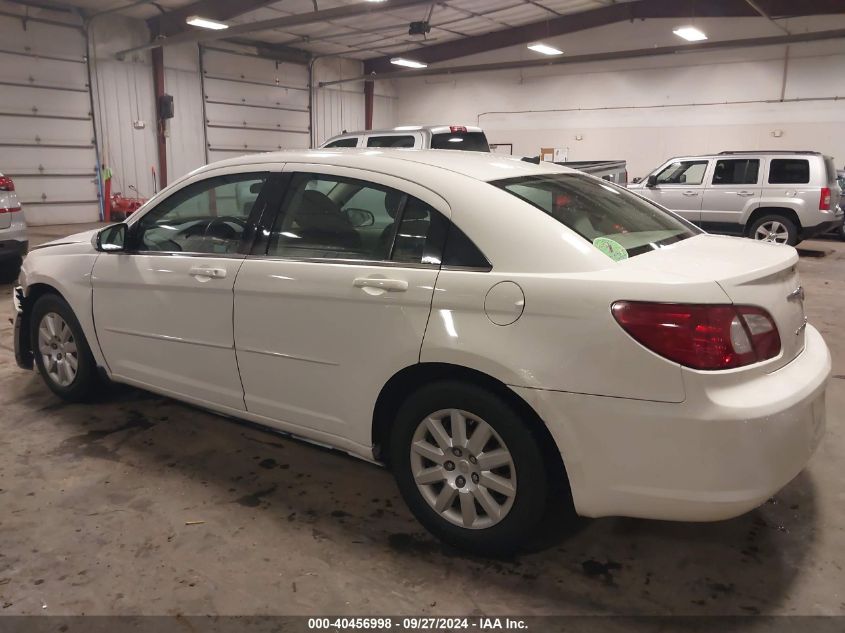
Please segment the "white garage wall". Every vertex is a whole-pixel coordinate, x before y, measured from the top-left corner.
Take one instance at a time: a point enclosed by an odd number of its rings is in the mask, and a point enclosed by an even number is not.
[[[164,47],[165,91],[174,97],[174,117],[167,122],[167,154],[168,182],[172,182],[206,163],[203,130],[201,81],[199,71],[199,47],[193,44]]]
[[[483,125],[492,143],[512,143],[516,155],[536,155],[541,147],[569,147],[569,160],[627,159],[631,176],[641,176],[667,158],[678,154],[714,152],[726,149],[765,148],[815,149],[836,156],[837,165],[845,165],[845,86],[838,78],[845,76],[845,41],[791,45],[784,89],[784,47],[773,47],[508,71],[501,71],[395,81],[399,97],[391,124],[466,123]],[[604,36],[623,48],[635,48],[637,42],[626,42],[620,31],[609,26]],[[432,121],[432,112],[446,113]],[[777,139],[771,134],[778,129],[783,134]]]
[[[313,66],[313,82],[314,86],[313,105],[313,120],[315,147],[320,145],[327,139],[344,131],[355,131],[364,129],[364,82],[352,82],[321,88],[317,87],[321,81],[333,81],[349,77],[360,76],[363,72],[363,64],[355,60],[344,59],[339,57],[328,57],[315,60]]]
[[[110,15],[95,20],[90,30],[89,51],[92,69],[92,85],[101,162],[112,169],[113,178],[111,187],[112,193],[119,191],[130,197],[136,195],[131,187],[135,187],[142,197],[149,197],[155,190],[151,168],[158,170],[157,147],[155,133],[155,108],[151,59],[149,51],[132,54],[122,61],[114,58],[117,51],[145,43],[149,37],[144,22]],[[135,123],[141,121],[144,125],[143,129],[136,128]]]

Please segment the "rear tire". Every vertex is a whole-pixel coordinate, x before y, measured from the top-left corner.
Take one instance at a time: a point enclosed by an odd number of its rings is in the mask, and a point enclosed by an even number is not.
[[[792,220],[785,216],[777,214],[769,214],[758,218],[752,224],[748,233],[749,237],[758,241],[762,241],[786,244],[794,246],[800,242],[798,228]]]
[[[96,392],[100,384],[96,364],[82,329],[71,308],[63,298],[54,294],[47,294],[40,297],[33,306],[30,317],[30,342],[38,372],[49,388],[62,399],[73,402],[88,401]]]
[[[529,427],[530,421],[523,419],[506,400],[491,392],[472,384],[455,381],[444,381],[426,385],[408,398],[399,409],[390,440],[391,465],[400,491],[411,511],[425,528],[441,540],[459,548],[486,555],[508,555],[536,533],[545,513],[551,489],[542,447]]]

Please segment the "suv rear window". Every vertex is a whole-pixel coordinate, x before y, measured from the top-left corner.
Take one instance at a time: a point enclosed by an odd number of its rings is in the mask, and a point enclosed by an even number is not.
[[[713,185],[729,185],[756,184],[758,180],[760,159],[726,159],[717,161],[712,181]]]
[[[451,132],[449,133],[438,133],[432,135],[431,149],[437,149],[456,150],[486,152],[490,152],[490,148],[486,137],[483,132]]]
[[[771,159],[768,183],[773,184],[805,184],[810,182],[810,172],[809,161],[806,159]]]
[[[614,260],[625,259],[701,234],[697,227],[618,186],[596,180],[584,175],[564,173],[558,174],[542,174],[496,181],[490,183],[543,211],[587,240]]]
[[[411,135],[388,135],[383,136],[377,136],[369,137],[367,141],[367,147],[388,148],[413,148],[415,144],[415,137]]]

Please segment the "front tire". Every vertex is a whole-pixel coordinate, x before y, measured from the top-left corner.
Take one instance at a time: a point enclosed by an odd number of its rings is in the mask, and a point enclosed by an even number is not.
[[[54,393],[65,400],[75,402],[88,400],[95,392],[99,384],[96,364],[82,329],[71,308],[64,299],[54,294],[48,294],[39,298],[33,306],[30,318],[30,340],[37,369],[43,380]]]
[[[460,548],[482,554],[504,555],[512,552],[533,535],[544,516],[550,490],[545,460],[540,445],[528,426],[532,422],[522,418],[507,401],[495,394],[472,384],[452,381],[429,384],[409,397],[399,410],[390,442],[391,463],[400,492],[414,515],[430,532],[443,541]]]
[[[798,228],[792,220],[782,215],[772,214],[763,216],[754,221],[749,230],[749,237],[758,241],[772,242],[794,246],[800,242]]]

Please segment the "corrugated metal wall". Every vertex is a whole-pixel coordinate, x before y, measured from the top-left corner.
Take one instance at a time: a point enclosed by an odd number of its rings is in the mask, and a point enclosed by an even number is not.
[[[85,35],[78,26],[62,26],[4,16],[0,20],[3,42],[0,54],[0,86],[3,96],[0,106],[0,145],[3,149],[2,172],[13,178],[27,221],[32,224],[70,223],[96,220],[99,215],[95,144],[87,75]]]
[[[195,43],[164,48],[165,79],[165,91],[174,97],[175,116],[167,122],[167,152],[168,182],[172,182],[206,163],[202,109],[203,105],[201,82],[199,71],[199,47]]]

